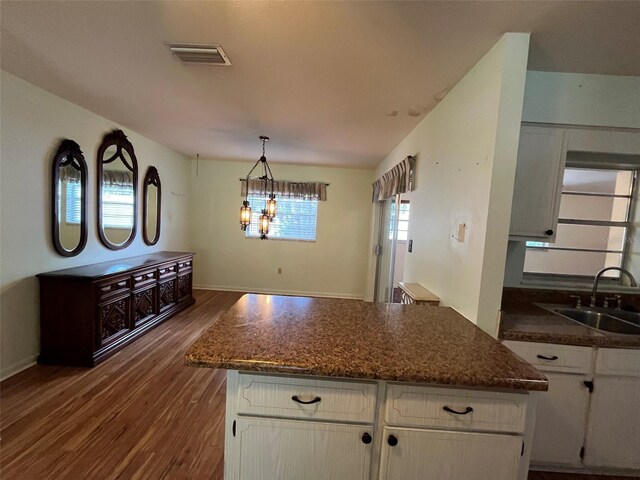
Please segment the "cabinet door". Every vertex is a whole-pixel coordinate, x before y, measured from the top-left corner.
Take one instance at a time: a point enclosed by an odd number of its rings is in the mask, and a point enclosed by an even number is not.
[[[527,238],[553,240],[555,238],[566,155],[564,137],[564,131],[560,129],[524,126],[521,130],[516,172],[510,228],[510,235],[522,238]]]
[[[131,322],[130,297],[124,298],[120,298],[98,306],[98,315],[99,323],[97,331],[97,345],[104,346],[114,341],[132,330]]]
[[[278,479],[313,480],[369,480],[373,443],[363,443],[363,437],[365,433],[373,437],[372,426],[338,424],[289,420],[276,420],[247,417],[240,417],[237,421],[236,433],[239,480],[274,480]]]
[[[584,383],[589,377],[579,375],[550,373],[544,372],[549,381],[549,388],[547,392],[541,393],[538,397],[536,420],[531,457],[531,463],[576,466],[581,465],[580,451],[584,443],[587,412],[589,401],[589,392]]]
[[[177,297],[176,280],[174,277],[173,279],[159,283],[158,286],[159,303],[159,307],[160,313],[174,306],[177,301]]]
[[[512,480],[518,477],[518,469],[521,458],[522,444],[522,437],[512,435],[446,431],[385,427],[383,431],[383,444],[379,480],[401,480],[430,478],[435,479],[460,480]],[[394,446],[389,444],[390,435],[398,441]]]
[[[640,405],[640,378],[626,377],[598,377],[594,381],[594,391],[592,395],[589,415],[584,463],[591,466],[614,467],[640,469],[640,416],[638,412]]]

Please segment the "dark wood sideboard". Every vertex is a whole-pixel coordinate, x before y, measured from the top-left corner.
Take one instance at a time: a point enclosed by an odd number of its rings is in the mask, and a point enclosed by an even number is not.
[[[103,360],[168,318],[195,303],[192,292],[193,253],[164,251],[146,255],[39,274],[40,294],[41,352],[38,363],[90,367]]]

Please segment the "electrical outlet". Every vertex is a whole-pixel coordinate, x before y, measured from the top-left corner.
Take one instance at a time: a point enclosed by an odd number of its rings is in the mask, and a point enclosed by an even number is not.
[[[280,274],[278,275],[282,274],[282,269],[283,268],[279,267],[277,269],[277,274]]]
[[[457,241],[460,243],[464,243],[465,239],[466,227],[466,223],[462,223],[458,225],[457,237]]]

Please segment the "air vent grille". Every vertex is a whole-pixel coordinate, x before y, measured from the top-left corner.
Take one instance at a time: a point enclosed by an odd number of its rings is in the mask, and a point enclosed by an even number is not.
[[[229,66],[232,64],[222,49],[219,45],[199,45],[177,44],[171,44],[169,47],[173,54],[177,57],[184,63],[204,65],[216,65]]]

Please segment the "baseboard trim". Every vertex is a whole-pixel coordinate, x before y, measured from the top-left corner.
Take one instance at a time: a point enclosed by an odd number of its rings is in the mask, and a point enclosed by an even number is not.
[[[0,381],[3,381],[16,374],[33,366],[37,364],[38,355],[33,355],[8,367],[4,368],[0,371]]]
[[[251,293],[277,295],[302,296],[328,298],[334,298],[349,299],[364,300],[364,295],[358,295],[333,292],[325,292],[303,291],[295,290],[273,289],[250,288],[221,285],[212,285],[194,284],[193,289],[210,290],[214,290]]]

